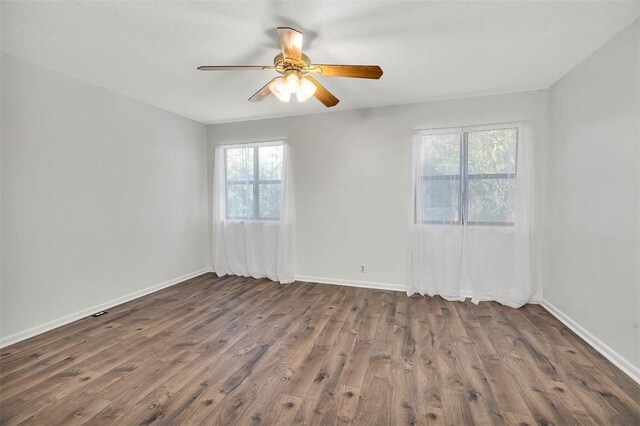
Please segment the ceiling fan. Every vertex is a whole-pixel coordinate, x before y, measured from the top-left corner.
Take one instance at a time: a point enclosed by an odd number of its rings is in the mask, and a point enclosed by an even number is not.
[[[303,33],[295,29],[287,27],[277,27],[282,52],[275,56],[273,66],[200,66],[196,69],[203,71],[231,71],[260,70],[275,71],[282,75],[274,78],[247,100],[254,102],[260,101],[271,94],[275,95],[280,101],[289,102],[291,94],[295,94],[298,102],[303,102],[314,96],[327,107],[332,107],[338,104],[339,100],[316,80],[312,74],[331,77],[341,77],[379,79],[383,73],[382,69],[376,65],[344,65],[312,64],[308,56],[302,53]]]

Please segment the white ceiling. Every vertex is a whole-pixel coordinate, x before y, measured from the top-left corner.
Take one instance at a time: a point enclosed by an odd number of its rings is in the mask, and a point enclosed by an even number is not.
[[[323,112],[327,109],[314,99],[302,104],[284,104],[271,97],[260,103],[250,103],[245,100],[273,77],[270,72],[198,72],[197,65],[270,65],[278,50],[275,26],[292,26],[305,31],[304,51],[315,63],[379,64],[385,71],[380,81],[317,77],[341,102],[333,111],[420,101],[432,99],[547,88],[636,18],[640,10],[638,1],[463,2],[351,1],[278,2],[274,1],[160,2],[156,1],[44,2],[19,1],[2,3],[2,50],[97,85],[204,123]]]

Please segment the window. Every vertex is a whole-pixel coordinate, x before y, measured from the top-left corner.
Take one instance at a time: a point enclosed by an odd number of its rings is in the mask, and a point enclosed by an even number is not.
[[[473,129],[451,129],[421,132],[418,150],[422,176],[419,195],[420,217],[423,224],[448,224],[482,226],[514,226],[516,164],[518,135],[518,127],[504,127]]]
[[[284,147],[280,144],[263,144],[265,145],[227,148],[224,150],[225,170],[225,214],[227,220],[278,220],[280,211],[280,199],[281,195]]]

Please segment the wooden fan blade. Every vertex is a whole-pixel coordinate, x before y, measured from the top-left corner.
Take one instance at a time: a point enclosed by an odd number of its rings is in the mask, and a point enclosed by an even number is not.
[[[298,60],[301,60],[302,47],[303,41],[303,33],[290,27],[278,27],[277,29],[279,36],[281,49],[285,58],[290,58]]]
[[[196,69],[203,71],[234,71],[255,70],[267,70],[274,69],[274,67],[266,66],[200,66]]]
[[[326,76],[373,79],[378,79],[383,75],[383,71],[379,66],[373,65],[340,65],[318,64],[314,65],[320,69],[319,75]]]
[[[333,107],[339,103],[339,99],[337,98],[323,86],[312,77],[307,75],[305,78],[312,82],[316,87],[316,91],[314,96],[327,107]]]
[[[279,77],[276,77],[270,81],[258,91],[248,99],[248,100],[252,102],[256,102],[260,101],[265,98],[271,94],[269,87],[270,84]]]

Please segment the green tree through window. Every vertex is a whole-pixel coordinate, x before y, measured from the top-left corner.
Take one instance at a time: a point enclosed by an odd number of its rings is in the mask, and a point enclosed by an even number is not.
[[[284,150],[282,145],[267,145],[253,147],[229,148],[225,149],[225,196],[226,220],[279,220],[281,190],[282,182],[283,154]]]
[[[500,226],[514,226],[516,168],[518,129],[514,127],[470,131],[454,130],[424,135],[421,141],[422,190],[420,195],[422,219],[423,223],[438,224],[456,224]]]

